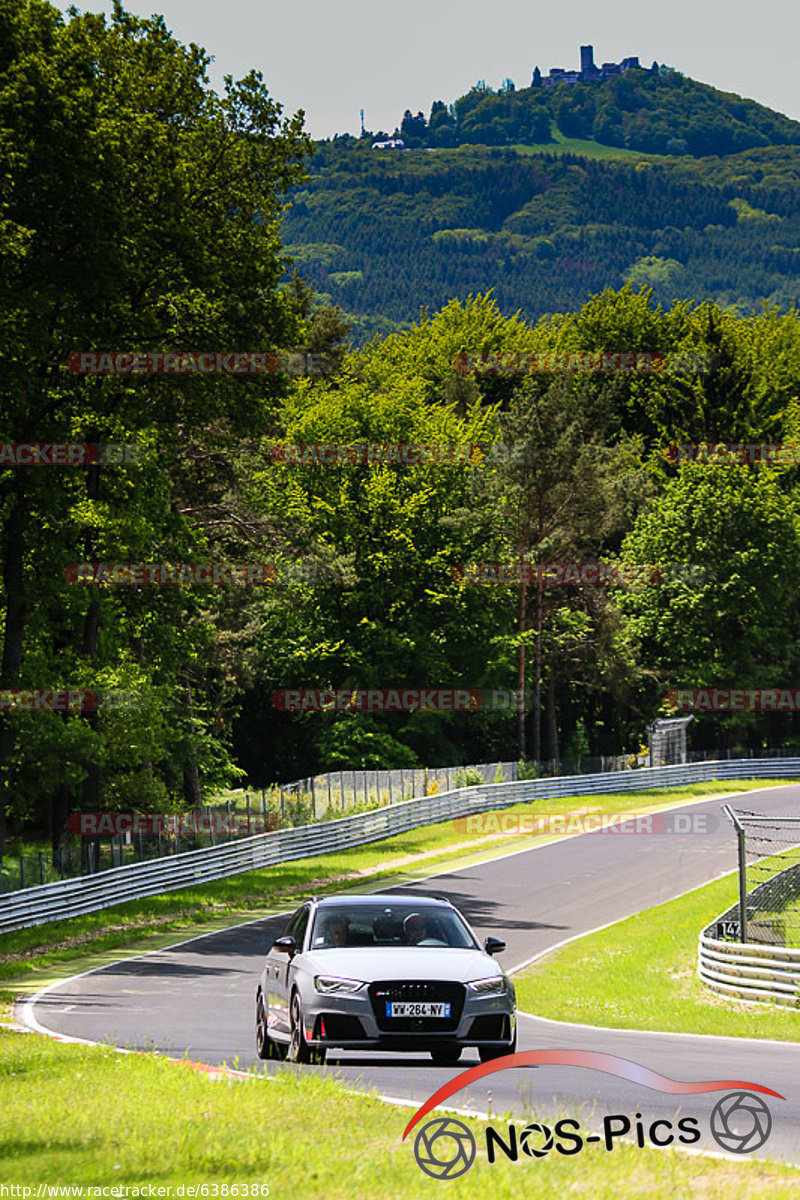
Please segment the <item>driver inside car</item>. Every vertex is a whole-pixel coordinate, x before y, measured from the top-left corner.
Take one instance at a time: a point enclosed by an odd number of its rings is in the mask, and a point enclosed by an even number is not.
[[[428,938],[427,924],[424,916],[419,913],[412,913],[404,920],[404,939],[408,945],[417,945]]]
[[[323,930],[323,940],[321,944],[322,947],[342,947],[348,945],[348,926],[346,918],[337,914],[333,914],[328,919]]]

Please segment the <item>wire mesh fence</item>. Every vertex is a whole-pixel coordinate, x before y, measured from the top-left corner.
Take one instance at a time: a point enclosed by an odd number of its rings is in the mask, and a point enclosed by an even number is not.
[[[760,778],[786,782],[800,778],[800,756],[782,761],[772,758],[678,765],[612,774],[603,774],[491,784],[423,797],[364,813],[315,822],[296,829],[282,829],[191,852],[164,857],[154,862],[132,863],[81,878],[34,886],[0,898],[0,929],[11,930],[95,911],[130,900],[204,884],[209,881],[369,843],[378,843],[394,835],[447,820],[547,799],[598,796],[614,793],[687,786],[704,782]],[[800,958],[800,949],[742,946],[749,956],[757,952]]]
[[[55,852],[45,839],[34,841],[11,835],[0,869],[0,894],[214,846],[250,836],[353,815],[419,797],[434,796],[460,788],[538,778],[544,779],[629,771],[648,766],[646,753],[612,756],[586,756],[522,763],[507,761],[438,768],[334,771],[264,788],[242,788],[217,795],[207,806],[190,812],[167,814],[109,813],[76,814],[69,819],[75,828],[60,840]],[[740,749],[708,750],[688,752],[689,762],[753,757],[753,753]],[[761,759],[792,756],[790,748],[754,752]]]
[[[296,804],[300,802],[310,806],[313,818],[322,816],[330,809],[338,814],[362,807],[382,806],[421,796],[432,795],[462,787],[491,783],[514,782],[520,777],[519,764],[511,761],[437,768],[421,767],[414,768],[345,770],[322,773],[280,785],[278,790],[284,808],[288,801]]]
[[[716,930],[719,939],[800,948],[800,814],[772,815],[761,814],[724,805],[724,809],[734,825],[738,841],[739,903],[718,924],[722,927]]]
[[[314,814],[312,797],[295,794],[282,795],[278,787],[267,789],[233,792],[200,809],[178,813],[147,814],[116,812],[77,813],[70,816],[67,829],[55,848],[42,842],[31,844],[13,836],[8,840],[0,869],[0,894],[21,890],[34,886],[179,854],[278,829],[304,825],[315,819],[325,819],[325,814]]]

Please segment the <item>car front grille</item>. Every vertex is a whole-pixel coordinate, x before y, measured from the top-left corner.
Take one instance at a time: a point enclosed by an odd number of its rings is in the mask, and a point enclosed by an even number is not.
[[[426,980],[422,981],[381,981],[370,984],[368,991],[375,1019],[380,1030],[389,1033],[454,1032],[458,1025],[464,1005],[465,993],[464,985],[451,982]],[[427,1017],[401,1018],[391,1018],[386,1015],[386,1001],[407,1002],[445,1002],[451,1005],[450,1016],[446,1018]]]

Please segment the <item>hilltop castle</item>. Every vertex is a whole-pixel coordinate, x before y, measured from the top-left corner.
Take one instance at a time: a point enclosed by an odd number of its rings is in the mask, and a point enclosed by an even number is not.
[[[543,77],[537,65],[533,73],[532,87],[551,87],[559,83],[573,85],[578,82],[596,82],[624,74],[628,69],[640,67],[639,58],[635,56],[624,58],[618,63],[611,62],[603,63],[598,67],[594,62],[593,45],[582,45],[580,49],[581,69],[577,71],[568,71],[558,67],[551,68],[548,76]]]

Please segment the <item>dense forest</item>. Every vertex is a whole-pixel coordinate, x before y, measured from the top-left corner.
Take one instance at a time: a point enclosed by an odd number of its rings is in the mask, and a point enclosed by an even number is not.
[[[284,117],[257,74],[213,94],[201,52],[177,44],[158,17],[68,15],[20,1],[3,6],[0,87],[1,442],[135,446],[117,461],[31,466],[0,460],[3,634],[0,674],[0,854],[7,820],[49,828],[56,844],[72,811],[192,809],[216,786],[247,778],[255,785],[339,767],[390,767],[638,750],[647,722],[671,711],[667,693],[677,687],[793,687],[799,677],[800,485],[796,460],[748,465],[676,462],[670,444],[703,441],[796,442],[800,437],[800,320],[789,304],[797,228],[796,151],[752,151],[710,164],[630,166],[459,149],[382,158],[365,145],[311,149],[299,116]],[[281,689],[406,688],[521,689],[523,722],[515,711],[288,711],[272,699]],[[314,374],[88,374],[67,369],[72,355],[92,351],[186,355],[240,352],[318,354]],[[465,564],[597,562],[682,565],[637,585],[475,586],[461,570]],[[579,352],[643,353],[707,366],[645,373],[464,372],[463,355]],[[698,713],[695,746],[796,746],[800,729],[796,713]],[[79,564],[271,564],[255,587],[242,577],[160,587],[129,574],[114,583],[85,582]],[[479,446],[466,461],[303,463],[287,446]],[[128,698],[90,711],[21,711],[10,698],[21,689],[81,688]],[[353,347],[337,297],[352,311],[407,322],[420,303],[430,309],[406,328]],[[756,314],[737,311],[757,298],[773,301]],[[287,240],[309,282],[290,271]]]
[[[375,151],[368,140],[343,139],[317,145],[308,180],[294,190],[283,228],[288,249],[317,292],[353,315],[355,340],[406,326],[424,310],[435,311],[455,297],[492,289],[502,313],[518,312],[533,322],[544,314],[576,308],[605,286],[649,286],[656,301],[668,306],[677,298],[714,299],[721,307],[746,315],[771,305],[787,311],[797,298],[800,281],[800,146],[750,150],[727,158],[605,160],[474,147],[432,151]]]

